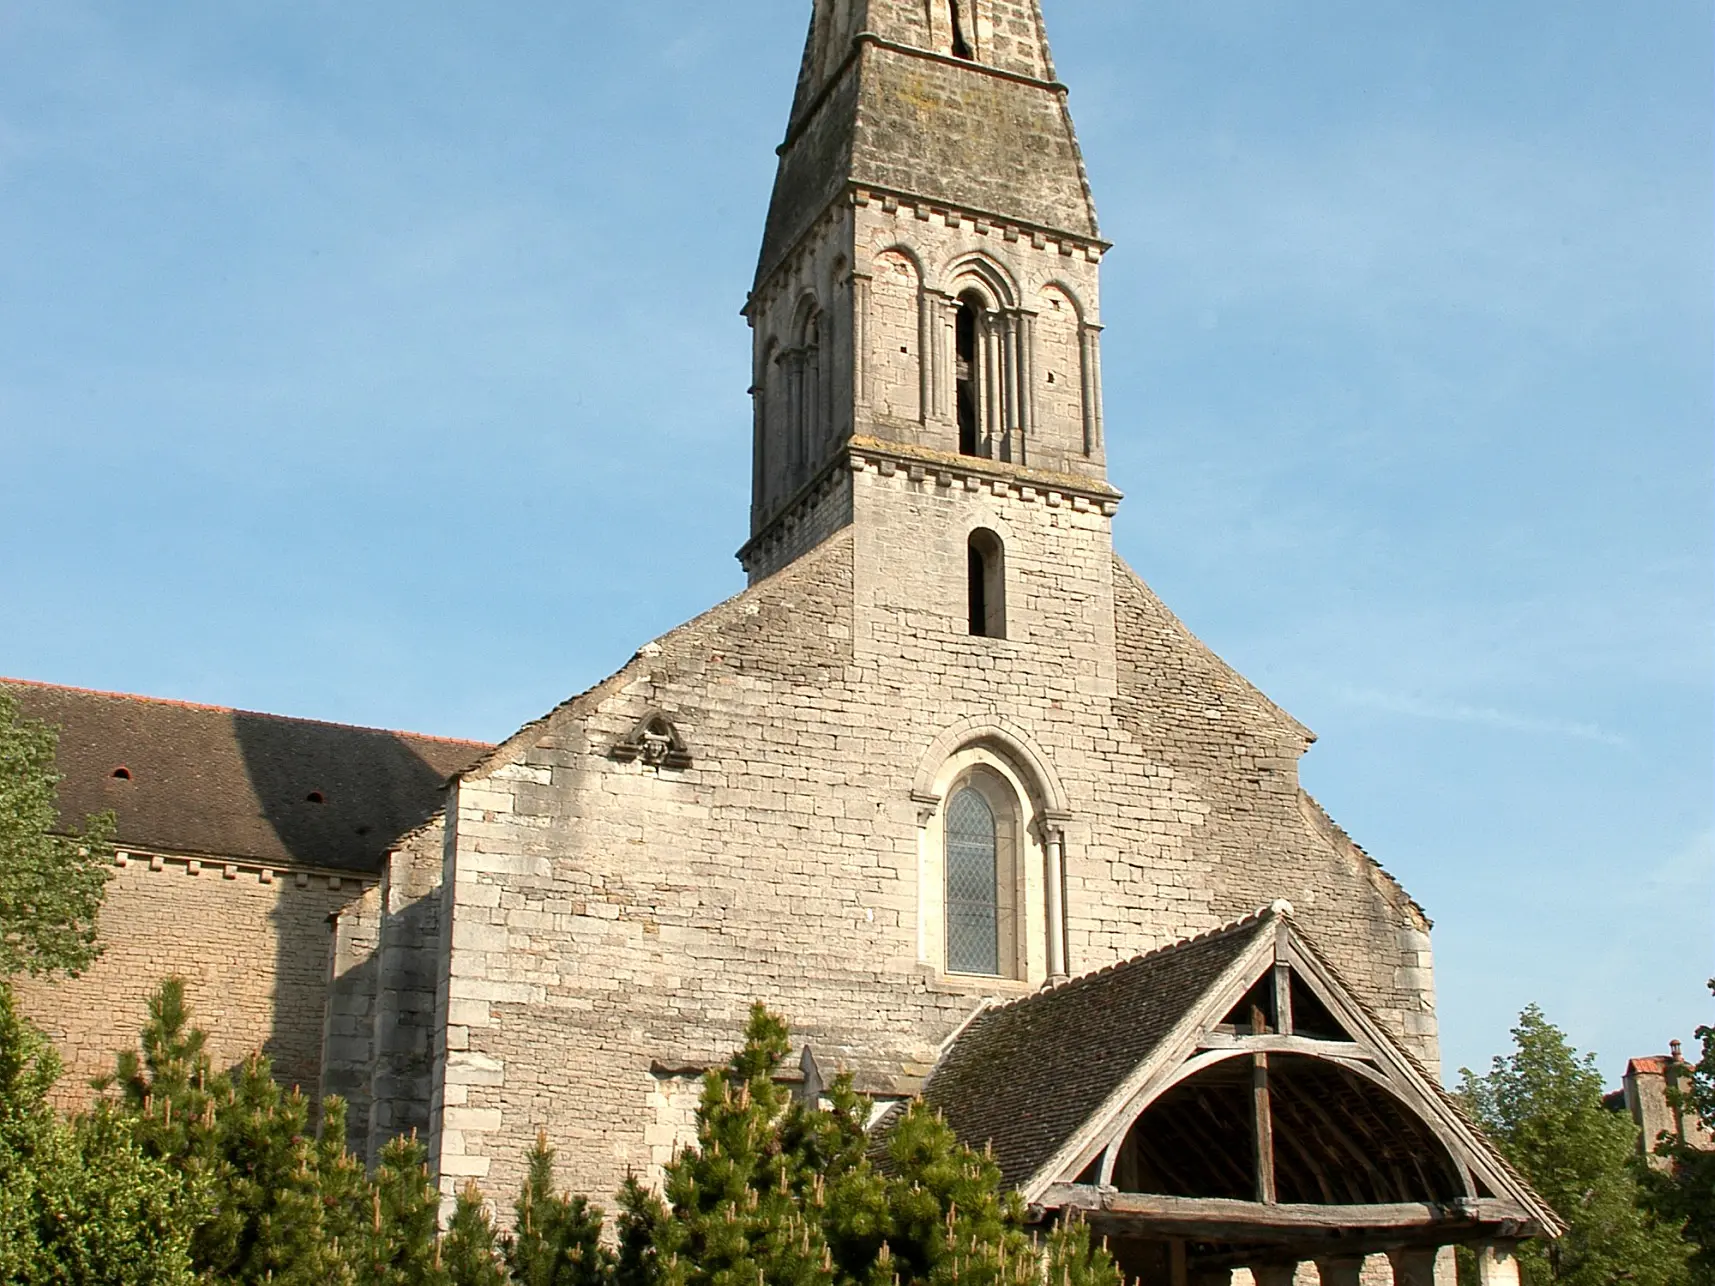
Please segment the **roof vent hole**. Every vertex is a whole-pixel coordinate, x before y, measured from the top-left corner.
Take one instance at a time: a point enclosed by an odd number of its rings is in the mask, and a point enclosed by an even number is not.
[[[120,766],[114,769],[111,775],[113,779],[125,781],[130,781],[132,778],[132,774],[128,767]]]
[[[319,791],[312,791],[306,796],[306,801],[310,803],[319,805],[325,802],[324,795]]]

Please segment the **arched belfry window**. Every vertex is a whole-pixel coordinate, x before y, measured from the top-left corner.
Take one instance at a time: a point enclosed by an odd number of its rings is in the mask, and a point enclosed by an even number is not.
[[[986,455],[983,428],[981,341],[983,304],[979,297],[968,294],[960,299],[956,319],[956,403],[960,453],[969,456]]]
[[[995,812],[982,792],[969,784],[958,789],[948,805],[946,819],[946,926],[947,970],[951,973],[997,975],[1001,973],[1001,912],[998,827]]]
[[[970,0],[948,0],[948,4],[952,36],[951,41],[951,51],[955,57],[972,61],[974,54],[966,33],[966,14]]]
[[[968,613],[969,633],[975,637],[1006,638],[1006,586],[1004,546],[997,534],[986,529],[978,529],[969,536],[967,561],[968,583]]]

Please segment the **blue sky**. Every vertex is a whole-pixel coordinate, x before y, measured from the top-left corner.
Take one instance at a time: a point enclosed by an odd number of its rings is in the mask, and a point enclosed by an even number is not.
[[[1437,1],[1050,0],[1047,13],[1113,251],[1105,264],[1105,367],[1119,550],[1204,639],[1323,737],[1304,762],[1305,783],[1435,916],[1447,1068],[1486,1065],[1522,1006],[1536,1000],[1616,1079],[1625,1061],[1715,1018],[1701,981],[1715,973],[1715,616],[1710,14],[1702,0]],[[0,674],[493,739],[619,666],[639,644],[738,589],[748,487],[747,330],[740,319],[809,7],[803,0],[659,0],[647,5],[298,0],[0,0]]]

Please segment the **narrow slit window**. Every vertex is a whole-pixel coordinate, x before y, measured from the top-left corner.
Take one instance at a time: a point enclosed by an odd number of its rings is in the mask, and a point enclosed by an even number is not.
[[[1006,638],[1006,629],[1004,547],[996,533],[980,528],[969,537],[967,558],[969,634],[979,637]]]
[[[963,6],[960,0],[949,0],[949,9],[952,37],[951,51],[955,57],[966,60],[974,60],[974,54],[965,33]]]
[[[946,926],[947,966],[948,972],[994,976],[1000,974],[1000,912],[997,828],[994,811],[979,791],[968,787],[955,793],[948,807],[946,823]]]
[[[979,382],[980,321],[977,302],[968,298],[961,300],[956,321],[956,398],[960,453],[969,456],[982,455],[980,425]]]

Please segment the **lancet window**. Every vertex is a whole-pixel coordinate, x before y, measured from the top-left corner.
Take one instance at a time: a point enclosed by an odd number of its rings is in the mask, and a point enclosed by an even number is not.
[[[952,973],[996,975],[1000,972],[999,922],[996,819],[992,808],[979,791],[966,786],[953,797],[947,809],[946,858],[947,968]]]
[[[822,349],[824,317],[812,299],[807,299],[800,309],[793,344],[780,357],[784,375],[787,429],[786,452],[789,476],[786,491],[806,482],[808,472],[815,464],[825,436],[828,400]]]
[[[944,814],[943,848],[945,885],[943,894],[945,967],[949,974],[1014,977],[1018,969],[1019,859],[1016,851],[1021,831],[1018,800],[1010,784],[991,769],[979,767],[969,771],[950,793]]]
[[[968,539],[968,610],[969,632],[973,637],[1006,638],[1005,567],[1004,545],[995,533],[986,529],[977,529]]]

